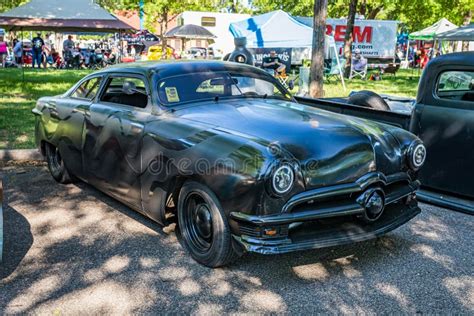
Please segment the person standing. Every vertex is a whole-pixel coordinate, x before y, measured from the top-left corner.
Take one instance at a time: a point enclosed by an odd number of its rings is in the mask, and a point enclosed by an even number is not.
[[[42,55],[45,43],[41,37],[41,33],[39,32],[38,32],[36,37],[32,39],[32,53],[33,57],[32,66],[34,68],[36,63],[38,64],[38,68],[41,68],[42,59]]]
[[[0,35],[0,63],[2,66],[3,68],[5,65],[5,61],[6,57],[8,54],[8,47],[7,43],[4,39],[4,35]]]
[[[42,55],[42,59],[43,67],[46,68],[48,63],[53,64],[48,59],[50,55],[51,51],[52,45],[49,34],[46,34],[44,41],[44,43]]]
[[[22,41],[15,39],[14,42],[13,53],[15,57],[15,62],[17,65],[18,66],[22,65],[23,49],[23,45]]]
[[[71,35],[69,35],[67,39],[63,42],[63,57],[66,62],[72,62],[72,57],[74,50],[75,44],[73,40]]]

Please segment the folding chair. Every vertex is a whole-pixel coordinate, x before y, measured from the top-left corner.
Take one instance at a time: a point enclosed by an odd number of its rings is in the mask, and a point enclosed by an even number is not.
[[[275,71],[275,78],[279,80],[279,81],[284,87],[288,89],[288,82],[290,78],[287,74],[286,71],[281,71],[283,72],[279,73]]]
[[[332,60],[331,64],[331,68],[326,68],[324,72],[326,78],[328,82],[331,82],[330,78],[334,77],[338,78],[340,75],[341,70],[343,73],[346,63],[346,59],[342,58],[339,60],[340,64],[340,68],[338,67],[337,60],[335,59]]]
[[[364,80],[365,80],[367,76],[368,65],[367,62],[362,70],[358,70],[354,69],[354,64],[352,60],[351,65],[351,67],[349,79],[352,79],[357,76]]]

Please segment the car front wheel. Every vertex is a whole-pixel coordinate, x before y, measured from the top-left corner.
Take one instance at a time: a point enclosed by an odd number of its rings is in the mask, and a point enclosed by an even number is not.
[[[182,242],[193,258],[200,263],[206,266],[213,268],[226,265],[236,259],[238,256],[237,252],[233,249],[231,234],[227,219],[217,198],[213,192],[205,186],[199,183],[192,181],[188,181],[183,186],[180,192],[178,202],[178,216],[179,234]]]
[[[48,168],[52,176],[56,181],[60,183],[65,184],[73,182],[73,180],[65,166],[63,159],[58,148],[50,144],[46,144],[45,151]]]

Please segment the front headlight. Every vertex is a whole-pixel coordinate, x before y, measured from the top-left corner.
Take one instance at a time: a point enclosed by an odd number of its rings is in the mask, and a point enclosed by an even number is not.
[[[272,187],[275,192],[280,195],[286,193],[290,191],[293,185],[295,176],[293,170],[290,166],[286,165],[281,165],[283,166],[278,167],[273,174],[272,179]]]
[[[424,145],[418,141],[415,142],[411,144],[407,154],[409,154],[407,158],[409,163],[410,168],[414,170],[418,170],[424,163],[426,158],[426,149]]]

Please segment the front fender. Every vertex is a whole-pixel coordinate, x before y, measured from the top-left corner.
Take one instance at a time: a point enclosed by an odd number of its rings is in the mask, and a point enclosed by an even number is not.
[[[142,197],[145,205],[150,204],[151,198],[150,193],[158,189],[168,192],[177,178],[189,178],[202,183],[209,187],[217,196],[226,212],[236,211],[253,214],[263,214],[280,211],[282,206],[291,195],[304,189],[301,174],[296,167],[298,183],[287,197],[281,197],[277,198],[270,196],[265,187],[273,167],[278,164],[281,158],[272,154],[268,149],[268,144],[262,140],[235,134],[209,125],[170,117],[164,117],[148,124],[144,133],[142,155],[144,169],[141,178],[143,190]]]

